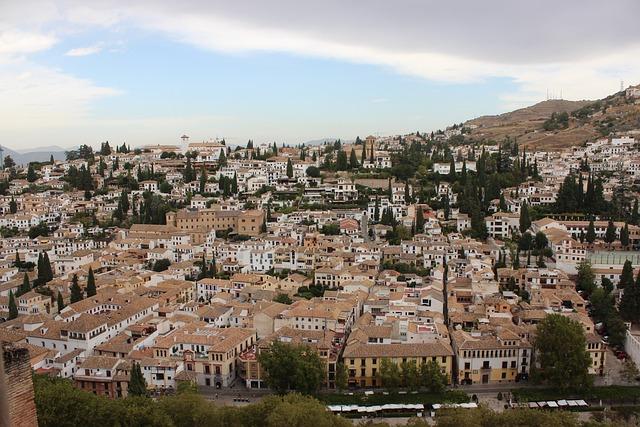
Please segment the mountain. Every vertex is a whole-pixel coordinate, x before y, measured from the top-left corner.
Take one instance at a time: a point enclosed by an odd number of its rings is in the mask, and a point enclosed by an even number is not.
[[[65,159],[65,150],[58,146],[36,148],[31,151],[23,151],[19,152],[11,149],[5,146],[2,146],[4,157],[8,155],[19,165],[25,165],[30,162],[39,161],[49,161],[52,154],[56,160],[61,160]]]
[[[640,103],[635,99],[630,99],[625,96],[626,92],[622,91],[600,100],[587,101],[547,100],[531,106],[495,116],[483,116],[467,121],[465,125],[474,125],[467,139],[478,141],[500,141],[506,138],[515,138],[523,145],[533,149],[558,150],[581,144],[612,133],[640,129]],[[564,113],[568,113],[569,118],[567,122],[558,123],[550,119],[553,113]]]

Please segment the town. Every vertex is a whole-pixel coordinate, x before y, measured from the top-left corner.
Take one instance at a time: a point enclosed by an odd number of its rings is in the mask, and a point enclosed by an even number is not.
[[[65,158],[19,164],[4,154],[0,176],[0,339],[11,350],[27,349],[27,372],[70,380],[77,389],[114,399],[143,394],[164,396],[191,385],[213,400],[226,394],[239,401],[271,392],[360,393],[369,390],[430,390],[471,387],[472,393],[529,386],[534,378],[555,387],[636,384],[640,376],[640,217],[638,205],[640,173],[640,128],[608,134],[561,150],[536,150],[508,137],[500,141],[476,141],[469,135],[483,130],[476,125],[460,123],[439,131],[389,136],[368,136],[292,146],[248,141],[244,146],[232,146],[223,139],[193,141],[185,133],[171,145],[133,146],[102,141],[99,148],[85,145],[67,152]],[[626,103],[640,103],[640,90],[632,87],[615,95]],[[600,113],[592,108],[572,112],[569,120]]]

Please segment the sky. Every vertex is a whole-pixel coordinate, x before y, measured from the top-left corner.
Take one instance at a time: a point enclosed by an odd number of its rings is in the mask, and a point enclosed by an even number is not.
[[[245,144],[247,140],[293,144],[324,138],[384,135],[435,130],[482,115],[505,112],[545,100],[548,93],[572,100],[601,98],[619,90],[622,80],[625,86],[640,83],[640,3],[636,0],[539,0],[532,2],[505,0],[393,0],[324,0],[320,3],[296,0],[183,0],[179,1],[119,0],[92,1],[0,0],[0,144],[18,150],[47,146],[73,147],[82,144],[97,146],[103,141],[136,145],[177,143],[184,133],[196,141],[223,138],[230,144]]]

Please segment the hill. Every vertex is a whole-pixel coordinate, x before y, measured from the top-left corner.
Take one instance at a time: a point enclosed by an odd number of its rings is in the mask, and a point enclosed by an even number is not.
[[[40,162],[49,161],[52,154],[56,160],[65,160],[65,150],[57,146],[37,148],[32,151],[16,151],[5,146],[2,146],[4,157],[8,155],[19,165],[25,165],[31,162]]]
[[[636,99],[630,99],[625,96],[625,92],[619,92],[601,100],[586,101],[548,100],[532,106],[493,116],[483,116],[467,121],[465,126],[475,126],[467,136],[468,139],[478,141],[500,141],[506,138],[515,138],[525,146],[535,149],[558,150],[577,145],[612,133],[640,129],[640,105]],[[564,117],[561,113],[567,113]]]

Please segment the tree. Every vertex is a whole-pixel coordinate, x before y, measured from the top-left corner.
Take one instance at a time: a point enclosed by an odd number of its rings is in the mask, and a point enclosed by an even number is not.
[[[519,221],[519,228],[521,233],[524,233],[530,228],[531,224],[528,207],[526,202],[523,202],[522,206],[521,207]]]
[[[57,304],[58,312],[61,312],[65,307],[64,300],[62,295],[60,291],[58,291],[57,296]]]
[[[420,368],[420,384],[431,392],[441,392],[445,389],[448,382],[448,378],[446,374],[442,372],[441,368],[437,361],[429,360],[427,363],[423,362]]]
[[[353,147],[350,154],[349,165],[350,169],[357,169],[359,165],[358,162],[356,153],[354,148]]]
[[[396,363],[387,358],[383,358],[380,363],[379,377],[384,387],[390,389],[394,389],[400,386],[402,381],[400,369]]]
[[[423,208],[419,205],[417,205],[416,208],[416,222],[415,220],[416,228],[416,232],[419,233],[423,233],[424,231],[425,220],[423,212]]]
[[[13,291],[10,290],[9,295],[9,302],[8,307],[9,311],[9,315],[8,319],[10,320],[14,319],[18,317],[18,310]]]
[[[95,279],[94,273],[92,269],[92,267],[90,267],[88,273],[87,284],[86,289],[87,297],[95,296],[97,293]]]
[[[536,233],[534,240],[534,247],[539,251],[541,251],[545,249],[548,245],[548,240],[546,236],[543,232],[540,231]]]
[[[167,270],[171,264],[170,260],[168,259],[162,258],[164,259],[159,259],[155,261],[153,267],[153,271],[157,272],[161,272]]]
[[[620,240],[623,247],[628,247],[630,242],[629,235],[629,230],[628,223],[625,223],[625,226],[621,229],[620,234]]]
[[[4,163],[3,167],[6,168],[11,168],[15,167],[16,163],[15,162],[10,155],[6,155],[4,159]]]
[[[128,386],[128,394],[132,396],[147,396],[148,393],[146,381],[142,373],[139,363],[134,362],[130,374],[130,378]]]
[[[17,213],[17,204],[14,198],[12,197],[10,202],[9,205],[10,213],[13,214]]]
[[[315,166],[309,166],[306,170],[306,175],[310,177],[316,178],[320,177],[320,169]]]
[[[28,232],[29,238],[34,239],[37,237],[42,236],[47,236],[49,232],[48,226],[43,222],[38,223],[40,224],[30,227],[30,228]]]
[[[191,161],[191,157],[187,157],[187,159],[185,167],[183,171],[183,179],[185,183],[189,183],[193,181],[195,177],[195,173],[193,169]]]
[[[287,161],[286,170],[286,174],[288,178],[292,178],[293,176],[293,168],[292,163],[290,157]]]
[[[633,268],[632,264],[630,260],[626,260],[624,264],[618,285],[618,289],[623,289],[629,286],[633,285],[634,278],[633,277]]]
[[[640,371],[635,364],[631,358],[627,358],[624,363],[621,372],[621,376],[625,381],[630,382],[635,382],[640,375]]]
[[[501,192],[500,194],[499,201],[499,210],[502,212],[507,212],[508,210],[506,202],[504,195],[505,194]]]
[[[33,182],[37,180],[38,178],[34,168],[33,163],[29,163],[27,173],[27,181],[29,182]]]
[[[595,275],[592,268],[591,264],[588,260],[584,260],[577,266],[577,273],[576,290],[585,292],[585,299],[589,297],[595,288]]]
[[[591,379],[587,371],[591,365],[591,358],[586,349],[586,339],[583,327],[580,323],[560,314],[549,314],[537,326],[534,345],[539,366],[536,372],[540,379],[552,386],[561,389],[578,389],[590,386]]]
[[[627,321],[636,322],[640,321],[640,274],[639,272],[635,282],[626,285],[619,305],[619,311],[622,318]]]
[[[343,362],[338,362],[336,366],[336,370],[335,385],[337,390],[341,391],[347,388],[348,384],[348,371],[346,367]]]
[[[31,290],[31,285],[30,283],[28,274],[25,272],[23,275],[23,281],[21,286],[16,294],[16,296],[24,295],[25,294]]]
[[[273,301],[276,302],[289,305],[293,303],[293,302],[289,296],[288,294],[283,293],[279,293],[274,297]]]
[[[605,233],[605,242],[609,244],[609,247],[616,239],[616,228],[612,220],[609,220]]]
[[[635,199],[634,202],[631,215],[631,223],[634,225],[638,225],[638,224],[640,220],[640,214],[638,204],[638,199]]]
[[[596,236],[594,222],[593,220],[590,220],[585,238],[588,243],[592,244],[596,241]]]
[[[420,386],[420,377],[418,367],[415,359],[407,361],[403,361],[401,364],[401,373],[402,385],[407,388],[411,390],[417,390]]]
[[[224,150],[222,148],[220,151],[220,154],[218,158],[218,164],[221,168],[227,166],[227,157]]]
[[[204,194],[207,181],[207,175],[206,168],[203,166],[201,169],[201,171],[199,179],[199,192],[200,194]]]
[[[258,359],[264,374],[264,379],[267,385],[279,394],[283,394],[289,391],[296,391],[307,394],[315,393],[321,386],[325,373],[325,366],[317,352],[307,345],[297,345],[275,341],[266,349],[259,352]]]
[[[346,152],[343,150],[339,150],[337,154],[336,163],[336,169],[339,171],[346,171],[348,168],[348,164]]]
[[[83,292],[79,285],[78,280],[77,274],[74,274],[72,278],[72,284],[70,290],[70,299],[71,303],[74,303],[82,300],[83,298]]]

